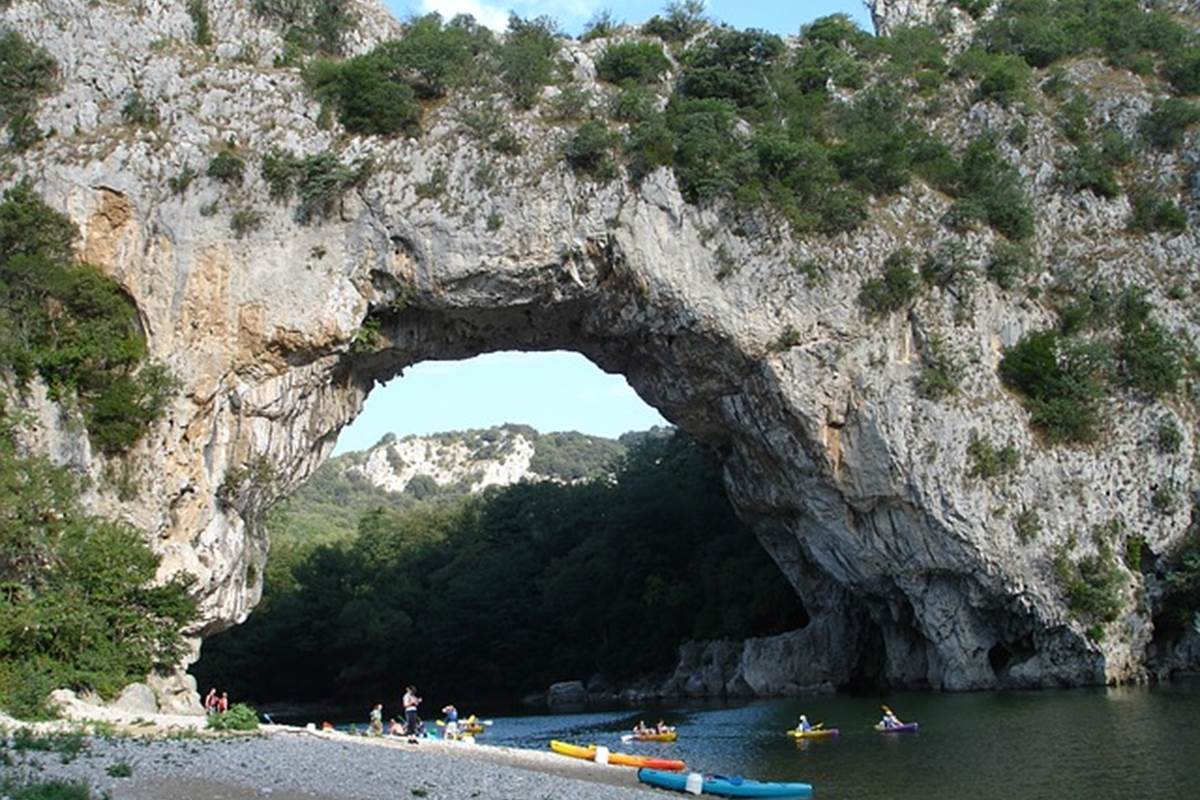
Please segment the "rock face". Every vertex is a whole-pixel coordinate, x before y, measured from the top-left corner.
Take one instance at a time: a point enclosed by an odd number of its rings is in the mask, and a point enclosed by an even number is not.
[[[196,47],[184,0],[95,3],[84,0],[14,0],[0,12],[1,23],[47,48],[60,65],[62,92],[41,102],[36,122],[56,135],[10,161],[6,176],[31,176],[49,203],[80,223],[81,253],[119,281],[138,304],[153,356],[170,365],[186,384],[163,423],[127,458],[143,487],[138,499],[121,502],[105,486],[103,460],[36,389],[26,399],[36,421],[24,434],[30,443],[96,478],[92,506],[141,526],[164,556],[163,575],[182,569],[195,576],[202,615],[190,633],[198,639],[243,620],[258,600],[268,543],[260,512],[313,473],[373,386],[417,362],[505,350],[571,349],[626,377],[643,398],[720,455],[730,497],[795,587],[812,620],[810,630],[712,655],[724,665],[713,680],[767,690],[868,676],[896,685],[960,689],[1077,684],[1136,679],[1146,674],[1151,608],[1139,601],[1146,576],[1128,569],[1121,617],[1098,642],[1069,614],[1052,566],[1057,547],[1095,552],[1087,531],[1118,516],[1158,556],[1180,541],[1190,521],[1187,505],[1158,510],[1149,499],[1161,483],[1190,487],[1197,448],[1189,405],[1118,401],[1103,448],[1047,447],[1029,430],[1027,414],[996,378],[1002,349],[1054,320],[1047,308],[984,282],[973,288],[971,314],[956,319],[947,295],[937,288],[907,314],[869,321],[856,301],[861,285],[897,247],[936,248],[949,199],[919,182],[874,203],[868,223],[853,234],[797,240],[767,224],[685,204],[670,170],[655,171],[639,186],[578,180],[558,157],[569,132],[531,113],[511,112],[524,154],[500,156],[464,133],[459,116],[474,100],[460,97],[429,112],[421,139],[346,138],[323,126],[296,70],[270,66],[283,41],[236,0],[207,0],[216,45]],[[1173,282],[1194,277],[1200,253],[1195,225],[1181,236],[1126,237],[1129,202],[1061,192],[1052,169],[1058,146],[1052,123],[1033,118],[1024,148],[1002,147],[1027,181],[1039,214],[1035,248],[1046,259],[1073,260],[1147,289],[1163,320],[1195,337],[1195,304],[1166,291]],[[369,155],[379,170],[328,222],[300,224],[292,208],[270,201],[258,160],[274,146],[310,154],[337,147],[344,164]],[[1016,121],[1012,111],[948,92],[941,129],[954,142]],[[913,387],[935,337],[968,364],[957,395],[941,402],[922,398]],[[1012,444],[1022,454],[1017,470],[999,482],[970,478],[967,446],[973,434]],[[1130,131],[1153,97],[1141,82],[1128,80],[1094,112]],[[244,184],[232,189],[203,176],[208,159],[232,136],[249,161]],[[120,110],[135,86],[163,117],[152,131],[123,125]],[[881,27],[919,17],[935,3],[872,3]],[[354,50],[388,37],[393,23],[370,2]],[[603,42],[567,43],[564,57],[585,82]],[[1187,433],[1174,454],[1147,444],[1164,418]],[[1037,509],[1042,532],[1029,543],[1018,539],[1013,522],[1024,509]],[[981,265],[994,234],[980,229],[963,236],[968,259]],[[257,228],[235,236],[229,215],[238,207],[262,214]],[[1073,77],[1103,84],[1109,68],[1086,60],[1070,67]],[[187,167],[202,174],[182,193],[167,187]],[[1179,170],[1175,155],[1145,155],[1163,174]],[[373,314],[384,323],[363,348],[363,321]],[[762,664],[775,658],[785,667],[769,675]],[[818,264],[815,278],[794,265]]]
[[[403,493],[418,479],[424,479],[438,488],[476,494],[490,486],[508,486],[523,481],[538,482],[543,481],[570,482],[591,476],[592,463],[603,464],[625,449],[615,440],[572,432],[544,436],[528,426],[511,424],[486,429],[399,438],[390,434],[367,450],[337,457],[323,467],[332,467],[388,492]],[[576,449],[574,463],[557,463],[551,451],[558,439],[567,439]]]

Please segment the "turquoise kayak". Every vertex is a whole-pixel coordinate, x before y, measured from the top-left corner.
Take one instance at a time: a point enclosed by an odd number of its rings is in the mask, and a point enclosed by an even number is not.
[[[794,782],[761,782],[734,776],[704,775],[701,782],[702,793],[728,797],[747,798],[808,798],[812,796],[812,786],[806,783]],[[641,768],[638,772],[638,780],[649,785],[682,792],[687,790],[688,775],[683,773]]]

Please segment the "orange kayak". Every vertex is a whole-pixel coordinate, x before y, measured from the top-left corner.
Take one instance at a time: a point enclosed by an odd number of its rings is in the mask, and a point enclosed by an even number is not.
[[[685,767],[685,762],[678,760],[658,758],[614,752],[610,752],[608,756],[608,764],[635,767],[646,767],[666,771],[682,771]],[[553,751],[560,754],[586,760],[595,760],[596,752],[596,745],[590,745],[586,747],[571,744],[552,739],[549,746]]]
[[[677,772],[685,769],[685,762],[680,760],[656,758],[652,757],[611,752],[608,759],[609,763],[618,765]]]

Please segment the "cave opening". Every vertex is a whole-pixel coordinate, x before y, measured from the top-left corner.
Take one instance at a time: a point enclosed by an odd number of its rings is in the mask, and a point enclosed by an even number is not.
[[[412,681],[431,693],[504,705],[561,681],[580,681],[595,703],[618,702],[621,692],[651,692],[674,680],[678,695],[696,694],[694,677],[680,661],[684,642],[731,641],[785,634],[809,624],[805,605],[745,522],[737,517],[723,484],[719,453],[671,425],[632,390],[621,375],[607,374],[578,353],[504,351],[460,361],[426,360],[403,369],[399,377],[373,390],[353,424],[341,432],[332,458],[265,516],[262,525],[271,540],[263,600],[245,623],[207,639],[193,671],[202,689],[216,685],[260,704],[362,703]],[[709,696],[721,696],[724,682],[742,687],[734,651],[721,660],[705,654]]]

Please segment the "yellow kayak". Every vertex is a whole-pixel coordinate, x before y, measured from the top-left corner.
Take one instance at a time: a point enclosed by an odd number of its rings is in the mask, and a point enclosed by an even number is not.
[[[796,739],[819,739],[835,737],[839,735],[839,729],[835,728],[823,729],[814,729],[806,731],[800,731],[793,729],[787,731],[788,735]]]
[[[594,760],[596,749],[596,745],[590,745],[586,747],[575,745],[557,740],[551,740],[550,747],[553,751],[562,755],[588,760]]]
[[[663,759],[647,756],[610,752],[607,760],[610,765],[640,767],[670,771],[682,771],[685,766],[684,761],[671,759]],[[585,747],[571,744],[557,740],[552,740],[549,747],[555,752],[566,756],[588,760],[594,760],[596,755],[596,744]]]
[[[658,733],[636,734],[633,735],[634,740],[639,741],[668,742],[677,741],[678,735],[676,731],[670,731],[665,733]]]

